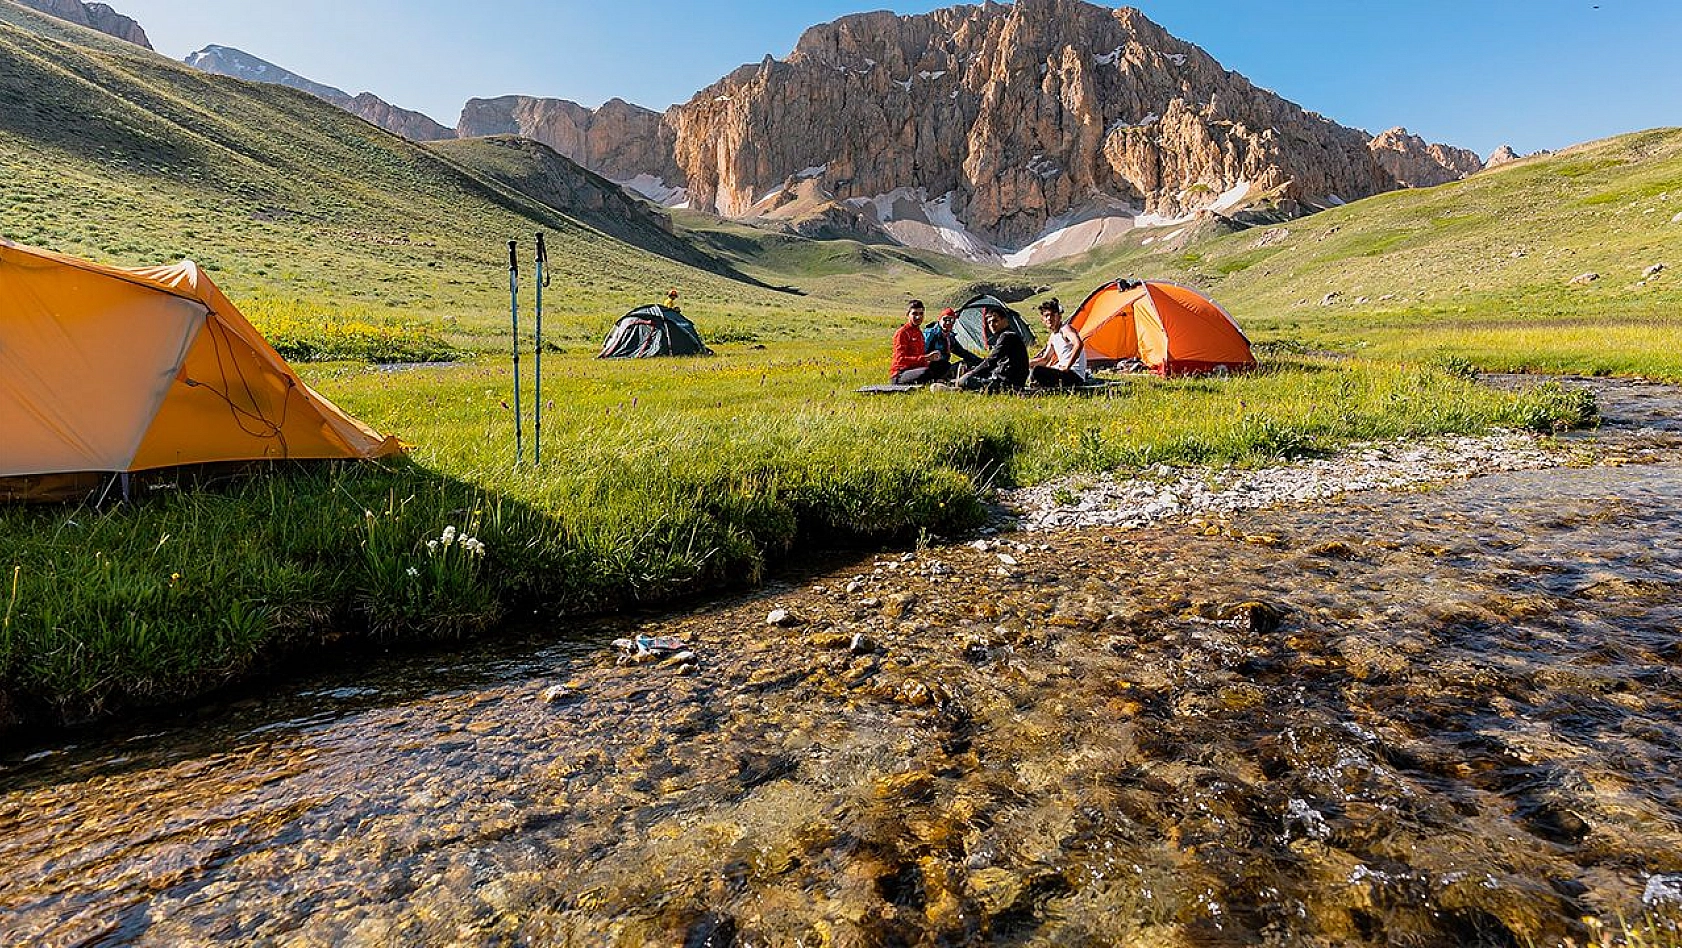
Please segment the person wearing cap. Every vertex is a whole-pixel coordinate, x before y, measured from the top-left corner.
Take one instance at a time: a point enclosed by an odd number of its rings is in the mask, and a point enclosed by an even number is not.
[[[984,316],[991,343],[990,354],[976,366],[958,378],[956,388],[968,391],[1001,392],[1022,390],[1026,382],[1029,370],[1026,346],[1008,314],[1003,309],[993,306],[985,306]]]
[[[1040,304],[1039,311],[1049,335],[1045,349],[1029,361],[1030,369],[1029,384],[1036,388],[1058,388],[1079,387],[1087,382],[1088,374],[1083,340],[1075,329],[1066,323],[1059,301],[1054,298]]]
[[[890,372],[890,383],[898,385],[925,384],[933,380],[929,377],[931,360],[925,349],[922,327],[925,310],[922,300],[912,300],[908,303],[905,321],[895,334]]]
[[[679,293],[677,289],[673,288],[668,291],[663,305],[666,309],[675,310],[679,310],[678,299]]]
[[[974,367],[982,361],[980,357],[967,350],[956,337],[954,331],[958,316],[953,308],[945,308],[935,322],[924,331],[924,347],[930,359],[930,381],[949,381],[958,374],[957,365],[962,365],[966,370]]]

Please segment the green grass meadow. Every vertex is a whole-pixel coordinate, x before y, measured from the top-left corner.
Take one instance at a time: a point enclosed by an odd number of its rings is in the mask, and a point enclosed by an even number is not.
[[[776,234],[687,212],[597,219],[548,203],[562,164],[540,153],[489,147],[420,148],[294,91],[215,77],[0,5],[0,99],[21,105],[0,111],[0,235],[118,265],[153,265],[193,256],[317,389],[351,413],[413,445],[409,456],[381,463],[288,466],[200,483],[151,478],[132,504],[0,507],[0,692],[29,720],[72,720],[192,696],[337,640],[436,641],[485,633],[514,617],[604,611],[756,583],[795,549],[903,544],[960,535],[982,524],[993,488],[1160,464],[1259,465],[1327,451],[1355,441],[1515,427],[1546,431],[1588,421],[1593,406],[1552,387],[1520,397],[1474,384],[1467,367],[1679,378],[1677,269],[1640,277],[1656,261],[1682,269],[1682,132],[1645,132],[1425,191],[1395,193],[1285,224],[1175,247],[1124,245],[1026,272],[1001,274],[918,251]],[[984,279],[1047,285],[1071,307],[1100,281],[1120,275],[1183,280],[1215,295],[1258,343],[1262,370],[1228,379],[1140,379],[1097,397],[860,396],[855,388],[882,380],[905,298],[945,299]],[[622,364],[592,358],[614,319],[676,287],[716,357]],[[521,240],[525,464],[515,464],[506,241]],[[548,234],[541,464],[535,464],[532,234]],[[1568,281],[1590,269],[1604,276],[1583,288]]]

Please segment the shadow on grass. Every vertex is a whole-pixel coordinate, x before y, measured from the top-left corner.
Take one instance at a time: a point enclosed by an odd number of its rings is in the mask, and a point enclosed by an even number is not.
[[[751,586],[798,549],[861,547],[971,528],[985,519],[975,479],[951,468],[832,470],[796,463],[700,473],[687,482],[598,471],[557,473],[553,479],[489,489],[401,459],[391,463],[272,465],[233,477],[153,478],[138,487],[133,502],[110,506],[0,506],[0,530],[15,538],[0,563],[6,588],[0,591],[0,725],[74,723],[200,696],[329,646],[453,641],[483,636],[503,626],[510,616],[574,616],[634,608]]]

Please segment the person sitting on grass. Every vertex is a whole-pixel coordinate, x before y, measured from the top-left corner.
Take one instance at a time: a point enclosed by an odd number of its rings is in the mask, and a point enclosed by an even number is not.
[[[957,319],[957,312],[951,308],[945,308],[934,324],[924,331],[924,341],[925,351],[930,359],[930,371],[931,381],[949,381],[958,374],[957,365],[962,365],[964,369],[973,369],[982,359],[967,350],[955,336],[954,329]]]
[[[1083,340],[1075,329],[1066,323],[1059,303],[1055,298],[1040,304],[1039,310],[1049,335],[1044,351],[1029,361],[1030,369],[1029,385],[1038,388],[1062,388],[1079,387],[1087,382],[1088,374]]]
[[[984,309],[985,324],[991,343],[990,354],[973,368],[959,377],[956,384],[961,390],[990,392],[1019,391],[1025,386],[1029,370],[1026,346],[1006,312],[996,307],[989,306]]]
[[[906,319],[895,335],[890,372],[890,383],[897,385],[909,385],[926,384],[934,380],[930,374],[931,360],[925,349],[923,333],[921,327],[925,310],[922,300],[911,300],[908,305]]]

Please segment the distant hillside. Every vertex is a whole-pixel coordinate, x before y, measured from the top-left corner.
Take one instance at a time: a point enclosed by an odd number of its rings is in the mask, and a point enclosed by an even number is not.
[[[147,49],[152,48],[144,29],[133,19],[117,12],[109,5],[102,3],[86,3],[81,0],[15,0],[22,5],[72,23],[106,34]]]
[[[1620,359],[1622,349],[1675,351],[1682,371],[1682,264],[1682,128],[1635,133],[1505,164],[1439,187],[1391,192],[1299,220],[1235,231],[1213,218],[1191,225],[1140,232],[1123,245],[1031,272],[1076,302],[1101,281],[1117,277],[1166,278],[1194,284],[1212,292],[1249,329],[1288,342],[1344,346],[1360,338],[1392,355],[1458,351],[1479,341],[1507,340],[1515,353],[1511,366],[1627,371]]]
[[[630,196],[616,184],[586,170],[540,143],[512,135],[430,142],[426,148],[548,207],[559,209],[605,233],[666,257],[698,267],[723,272],[721,260],[707,255],[673,232],[669,220],[645,203]]]
[[[192,255],[233,293],[281,296],[315,307],[355,304],[419,316],[506,314],[506,240],[548,231],[557,286],[550,304],[599,320],[601,311],[627,308],[677,283],[739,298],[763,291],[690,267],[706,258],[674,243],[661,221],[650,215],[625,215],[615,222],[611,236],[590,219],[597,209],[538,199],[478,169],[465,155],[445,156],[398,138],[296,90],[208,75],[146,51],[0,1],[0,154],[0,228],[12,239],[128,265],[156,264]]]
[[[187,56],[186,64],[200,71],[253,81],[275,83],[305,91],[387,130],[414,141],[432,141],[456,137],[454,130],[445,127],[424,114],[392,105],[369,91],[352,96],[337,88],[318,83],[238,49],[212,44]]]

